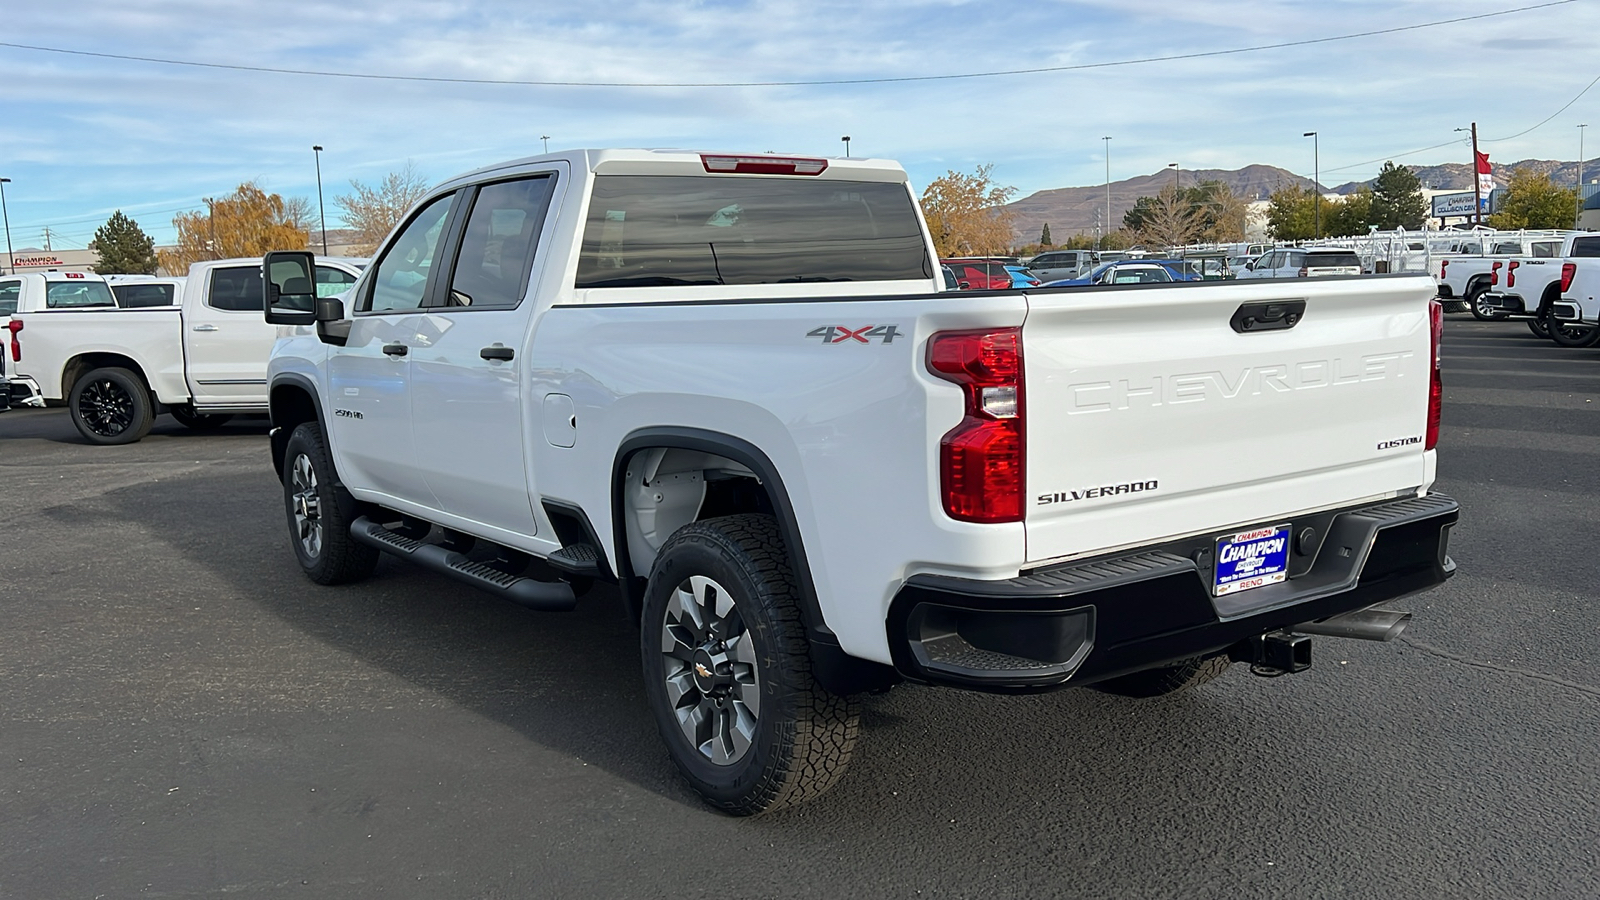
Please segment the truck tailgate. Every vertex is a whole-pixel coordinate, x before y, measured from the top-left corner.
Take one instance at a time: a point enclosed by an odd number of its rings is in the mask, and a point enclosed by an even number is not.
[[[1027,450],[1027,556],[1032,563],[1249,524],[1264,524],[1288,513],[1337,506],[1427,485],[1433,475],[1432,455],[1423,453],[1429,394],[1431,277],[1388,277],[1097,289],[1029,294],[1029,313],[1023,330]],[[1237,330],[1232,323],[1243,303],[1305,302],[1293,328]]]

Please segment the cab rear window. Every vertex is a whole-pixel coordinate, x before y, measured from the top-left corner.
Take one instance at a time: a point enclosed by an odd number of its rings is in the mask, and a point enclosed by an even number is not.
[[[137,308],[174,305],[175,301],[175,286],[170,284],[140,283],[125,283],[112,286],[112,291],[121,307],[126,308]]]
[[[46,308],[53,309],[91,307],[115,307],[116,302],[107,285],[103,281],[52,281],[46,283]]]
[[[908,190],[904,184],[741,177],[651,176],[615,175],[596,177],[575,282],[577,288],[685,285],[726,285],[931,279],[934,271]]]

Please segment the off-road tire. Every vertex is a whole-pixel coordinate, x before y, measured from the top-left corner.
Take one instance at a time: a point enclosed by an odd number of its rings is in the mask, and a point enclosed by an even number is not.
[[[207,431],[219,428],[234,417],[230,414],[208,414],[195,412],[192,406],[185,404],[168,407],[168,411],[176,421],[188,428],[200,431]]]
[[[1227,654],[1208,657],[1197,657],[1175,664],[1136,672],[1095,683],[1092,687],[1103,692],[1127,697],[1144,698],[1163,696],[1191,689],[1215,680],[1227,671],[1232,662]]]
[[[825,691],[814,679],[801,615],[799,586],[785,545],[771,515],[742,514],[694,522],[676,531],[662,547],[652,567],[642,611],[641,646],[647,699],[671,758],[691,787],[710,805],[732,815],[754,815],[806,802],[826,792],[844,773],[858,736],[859,706],[854,700]],[[694,575],[724,589],[736,613],[724,620],[726,631],[744,630],[759,707],[750,743],[733,762],[719,763],[692,742],[668,695],[668,676],[676,664],[664,651],[664,643],[675,646],[668,633],[669,611],[681,607]],[[713,695],[696,689],[679,695],[679,708],[700,707]]]
[[[68,404],[72,422],[83,437],[92,443],[102,445],[118,445],[136,442],[148,434],[154,422],[154,407],[149,390],[137,374],[124,368],[110,367],[94,369],[80,376],[70,391]]]
[[[372,575],[379,558],[379,551],[355,541],[350,535],[350,521],[345,511],[354,504],[339,485],[320,425],[308,422],[297,426],[286,443],[282,476],[286,513],[292,548],[305,574],[314,582],[325,585],[353,583]],[[302,515],[309,512],[301,500],[315,498],[315,521],[320,530],[320,538],[312,547],[304,534]],[[311,481],[306,480],[305,464],[310,466]]]

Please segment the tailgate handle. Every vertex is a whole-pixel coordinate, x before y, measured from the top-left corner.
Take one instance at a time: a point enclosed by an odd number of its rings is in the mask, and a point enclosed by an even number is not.
[[[1279,300],[1241,304],[1232,317],[1229,324],[1235,332],[1240,333],[1291,329],[1303,318],[1306,300]]]

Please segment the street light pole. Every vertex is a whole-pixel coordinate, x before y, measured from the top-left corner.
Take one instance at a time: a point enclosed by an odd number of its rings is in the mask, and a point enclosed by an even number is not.
[[[1320,180],[1319,143],[1318,131],[1304,133],[1302,137],[1312,137],[1314,144],[1314,177],[1313,181],[1314,201],[1314,240],[1320,240],[1320,213],[1321,191]]]
[[[1109,143],[1112,137],[1106,136],[1101,139],[1104,141],[1106,175],[1105,179],[1106,197],[1106,208],[1104,229],[1107,234],[1111,229],[1111,199],[1109,169]]]
[[[543,143],[543,152],[548,155],[548,141],[551,137],[548,135],[541,135],[541,139]]]
[[[849,135],[841,136],[841,140],[844,144],[845,150],[845,155],[847,159],[850,158],[850,146],[851,138]]]
[[[14,252],[12,248],[11,237],[9,226],[8,210],[6,210],[4,196],[4,184],[12,182],[10,178],[0,177],[0,214],[4,219],[10,274],[15,274],[15,265]]]
[[[324,257],[328,255],[328,249],[322,180],[320,173],[320,153],[324,148],[320,145],[313,145],[314,155],[316,162],[316,167],[318,188],[320,228],[322,239]]]

